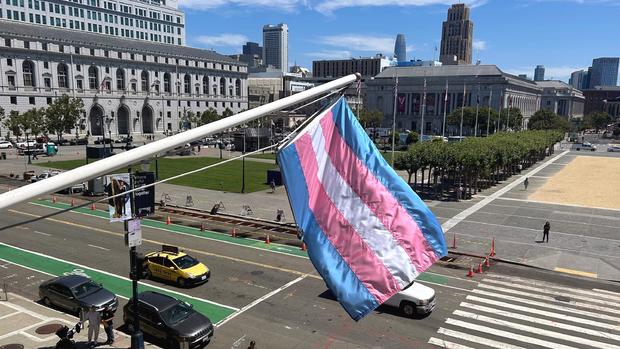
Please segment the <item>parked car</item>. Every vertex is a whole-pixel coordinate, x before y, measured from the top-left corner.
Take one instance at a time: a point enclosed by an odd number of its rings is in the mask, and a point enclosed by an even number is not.
[[[94,142],[94,144],[109,144],[113,143],[113,140],[110,138],[97,138]]]
[[[133,142],[133,137],[131,136],[125,136],[127,137],[122,137],[115,140],[114,143],[129,143]]]
[[[214,327],[209,318],[194,310],[192,305],[169,296],[156,292],[149,291],[138,294],[139,327],[144,333],[165,342],[165,348],[201,348],[209,343],[214,333]],[[134,315],[132,307],[133,299],[130,299],[123,309],[123,320],[129,332],[133,332]]]
[[[146,275],[146,277],[150,279],[154,277],[163,280],[175,282],[181,287],[208,282],[211,273],[208,267],[193,257],[179,250],[178,247],[173,246],[163,245],[161,251],[152,252],[145,255],[143,259],[143,264]]]
[[[410,285],[399,292],[384,303],[389,306],[396,307],[400,310],[403,315],[410,317],[416,314],[421,315],[432,312],[436,305],[435,290],[420,283],[415,282]]]
[[[78,139],[74,139],[69,142],[70,145],[88,145],[89,143],[88,138],[76,138]]]
[[[579,151],[583,149],[584,150],[596,151],[597,149],[597,147],[588,142],[584,142],[582,143],[577,143],[573,144],[572,149]]]
[[[13,148],[13,143],[12,143],[9,141],[0,141],[0,149],[9,149]]]
[[[620,144],[610,144],[608,148],[607,149],[608,152],[620,152]]]
[[[51,170],[49,171],[45,171],[38,175],[38,176],[31,178],[31,182],[37,182],[51,177],[56,175],[60,173],[59,171]]]
[[[48,306],[57,306],[77,315],[82,310],[94,306],[100,310],[107,310],[115,312],[118,306],[118,300],[116,295],[106,289],[100,284],[94,282],[87,277],[80,275],[67,275],[54,278],[42,283],[39,287],[39,296],[43,303]]]
[[[34,148],[36,145],[36,141],[34,140],[30,140],[26,142],[26,141],[17,142],[15,145],[17,148],[21,149]]]

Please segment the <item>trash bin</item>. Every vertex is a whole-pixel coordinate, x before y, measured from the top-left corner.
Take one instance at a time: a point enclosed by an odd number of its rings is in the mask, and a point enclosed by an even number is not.
[[[5,152],[1,152],[0,155],[0,159],[2,160],[6,160],[7,158],[7,153]]]

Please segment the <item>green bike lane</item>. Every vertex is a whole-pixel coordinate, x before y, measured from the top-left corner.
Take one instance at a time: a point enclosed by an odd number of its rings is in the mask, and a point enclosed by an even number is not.
[[[14,246],[0,242],[0,260],[33,270],[56,276],[72,274],[79,274],[87,276],[96,282],[103,284],[105,288],[119,296],[128,299],[132,297],[132,283],[130,279],[93,268],[36,252]],[[199,298],[187,295],[182,293],[151,285],[144,283],[139,283],[138,292],[149,291],[156,291],[190,303],[198,311],[209,317],[214,324],[219,322],[240,309]]]
[[[201,231],[200,229],[177,224],[166,224],[157,220],[147,219],[142,219],[142,226],[166,231],[170,232],[183,234],[197,237],[261,250],[265,250],[281,254],[304,258],[308,259],[307,252],[303,251],[296,247],[276,243],[266,244],[260,240],[248,238],[234,237],[227,234],[205,230]],[[41,200],[30,203],[37,205],[58,210],[66,210],[70,209],[73,212],[104,219],[109,219],[108,211],[94,210],[84,207],[80,207],[74,208],[69,204],[57,202],[55,203],[49,200]],[[448,285],[451,283],[449,277],[441,274],[429,272],[424,272],[418,276],[417,280],[439,285]]]

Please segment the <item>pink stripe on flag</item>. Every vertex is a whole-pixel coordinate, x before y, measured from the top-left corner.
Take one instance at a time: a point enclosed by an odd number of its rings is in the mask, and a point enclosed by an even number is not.
[[[387,189],[357,157],[340,135],[334,122],[331,110],[320,122],[325,140],[326,150],[333,165],[342,177],[392,234],[407,253],[417,270],[421,272],[430,267],[437,259],[433,249],[425,238],[416,222]]]
[[[400,290],[399,285],[384,264],[368,246],[331,201],[318,178],[318,171],[317,156],[313,149],[311,135],[305,134],[296,141],[295,145],[308,188],[309,198],[309,206],[322,230],[344,260],[362,283],[377,300],[380,305]]]

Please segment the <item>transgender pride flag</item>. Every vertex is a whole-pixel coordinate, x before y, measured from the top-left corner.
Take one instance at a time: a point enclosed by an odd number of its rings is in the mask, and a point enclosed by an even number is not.
[[[448,253],[441,226],[428,208],[404,180],[399,177],[383,158],[358,122],[342,97],[313,121],[278,152],[278,159],[296,222],[301,230],[312,262],[338,300],[353,319],[359,320],[409,284],[436,261]]]

